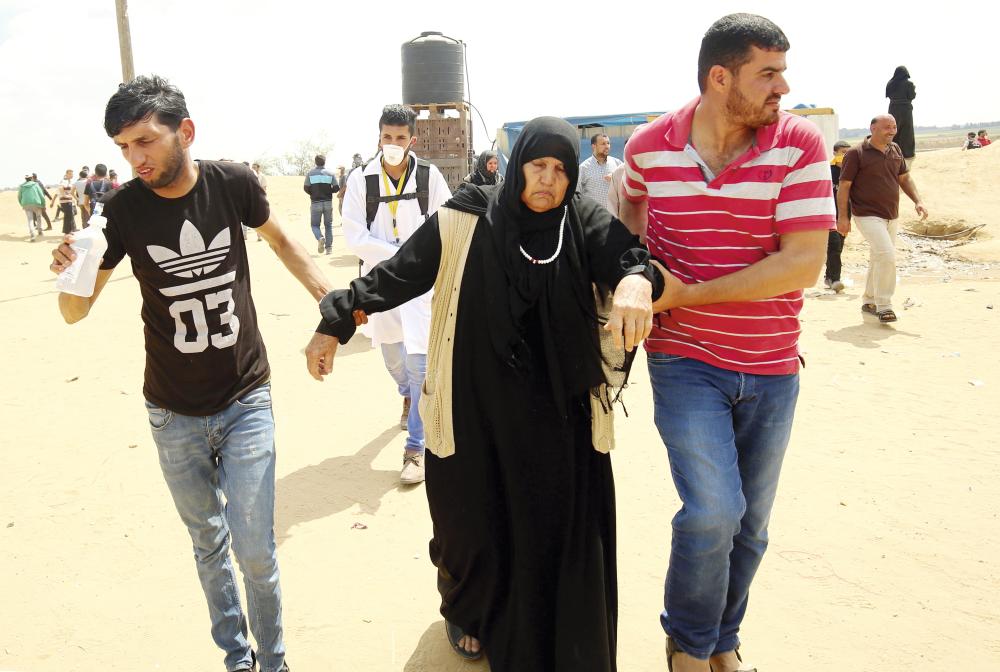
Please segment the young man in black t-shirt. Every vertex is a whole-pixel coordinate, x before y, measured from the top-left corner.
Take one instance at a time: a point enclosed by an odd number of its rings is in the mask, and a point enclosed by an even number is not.
[[[107,104],[105,128],[139,176],[102,199],[108,245],[91,298],[59,294],[59,309],[70,324],[86,317],[117,264],[127,255],[141,291],[146,350],[144,396],[162,471],[177,509],[192,538],[199,577],[208,602],[214,641],[224,650],[227,671],[254,670],[259,660],[261,672],[286,671],[281,614],[281,600],[273,525],[275,456],[268,363],[253,304],[242,224],[255,228],[269,243],[284,264],[318,302],[331,287],[301,245],[291,240],[271,216],[265,194],[251,171],[241,164],[191,160],[189,149],[196,135],[182,92],[158,77],[139,77],[120,88]],[[249,603],[250,629],[257,643],[256,654],[251,648],[229,552],[231,543],[243,574]],[[61,272],[75,257],[69,235],[53,254],[52,271]]]

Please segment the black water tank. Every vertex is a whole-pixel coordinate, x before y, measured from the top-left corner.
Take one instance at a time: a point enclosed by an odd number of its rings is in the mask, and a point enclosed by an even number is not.
[[[465,100],[464,57],[464,45],[458,40],[444,36],[438,32],[423,32],[420,36],[402,45],[402,91],[403,103],[409,105],[421,105],[441,103],[453,103]]]

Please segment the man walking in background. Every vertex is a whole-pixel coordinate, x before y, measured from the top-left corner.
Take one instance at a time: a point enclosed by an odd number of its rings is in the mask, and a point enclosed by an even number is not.
[[[87,211],[91,216],[94,212],[95,206],[105,194],[113,191],[112,182],[107,178],[108,173],[107,168],[103,163],[97,163],[94,170],[96,176],[87,183],[85,191]],[[88,223],[84,222],[84,228],[88,227]]]
[[[335,176],[325,169],[325,155],[315,155],[315,167],[306,175],[303,187],[304,191],[310,196],[311,202],[310,211],[312,232],[317,241],[317,252],[330,254],[332,249],[332,203],[333,195],[341,189]],[[325,229],[321,231],[321,221]]]
[[[67,169],[62,180],[57,187],[57,193],[53,199],[53,203],[58,199],[58,206],[63,216],[63,224],[62,233],[65,234],[71,233],[76,229],[74,212],[75,208],[73,192],[73,173],[71,169]]]
[[[871,134],[860,144],[848,150],[842,163],[837,200],[838,215],[837,228],[844,237],[850,232],[852,215],[870,248],[870,258],[861,310],[865,314],[875,316],[883,324],[896,322],[898,318],[891,305],[896,285],[895,244],[897,231],[900,188],[912,200],[922,221],[927,219],[928,213],[921,200],[900,148],[893,140],[897,129],[895,120],[891,115],[883,114],[872,119],[870,127]]]
[[[32,173],[31,177],[40,187],[46,199],[50,201],[53,197],[47,190],[43,182],[38,177],[36,173]],[[41,211],[41,215],[44,219],[46,223],[46,230],[52,230],[53,226],[47,212],[46,208],[43,206]]]
[[[841,258],[845,236],[837,230],[831,230],[828,235],[826,270],[824,276],[824,285],[838,294],[844,292],[845,286],[841,278],[842,272],[842,262]],[[835,202],[837,194],[844,155],[851,146],[848,142],[841,140],[835,143],[833,148],[834,154],[831,161],[831,177]]]
[[[33,178],[31,174],[25,174],[23,183],[18,188],[18,201],[26,215],[30,241],[32,242],[38,237],[44,235],[41,223],[46,200],[45,195],[40,185]]]
[[[73,185],[73,191],[74,197],[79,208],[81,227],[89,218],[89,213],[86,202],[86,187],[88,183],[89,172],[87,167],[84,167],[79,171],[78,178]]]

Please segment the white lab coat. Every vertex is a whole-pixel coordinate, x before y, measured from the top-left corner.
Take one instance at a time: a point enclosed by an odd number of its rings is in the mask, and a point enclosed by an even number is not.
[[[354,170],[349,176],[343,204],[342,219],[343,233],[347,247],[363,261],[362,273],[366,273],[375,265],[393,256],[401,245],[410,237],[423,222],[417,199],[399,201],[396,219],[400,242],[397,246],[393,233],[392,218],[388,203],[381,203],[369,231],[366,220],[366,188],[365,175],[381,175],[381,151],[364,170]],[[392,310],[368,316],[373,345],[403,342],[408,354],[426,354],[430,330],[432,292],[428,292]],[[429,176],[428,216],[432,215],[452,196],[447,184],[437,168],[431,164]],[[416,192],[416,170],[409,175],[402,194]],[[380,196],[387,195],[384,182],[380,176],[379,183]]]

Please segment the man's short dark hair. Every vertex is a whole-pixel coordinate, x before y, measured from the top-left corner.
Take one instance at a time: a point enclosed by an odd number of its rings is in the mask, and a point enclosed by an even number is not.
[[[971,132],[971,130],[967,135],[967,137],[971,138],[975,138],[977,134],[975,132]]]
[[[82,179],[87,178],[89,174],[88,170],[84,169],[83,169],[79,171],[79,178]]]
[[[610,139],[608,135],[604,133],[596,133],[591,138],[591,146],[595,146],[600,138],[606,138]]]
[[[166,126],[172,131],[176,131],[182,120],[190,116],[183,93],[164,78],[154,76],[138,76],[129,83],[120,85],[118,91],[109,99],[105,113],[105,130],[109,137],[117,136],[125,127],[150,118],[155,115],[157,122]]]
[[[983,129],[982,129],[978,131],[978,135],[985,135],[987,134],[987,130]]]
[[[98,163],[95,167],[95,175],[100,178],[103,178],[107,176],[107,168],[104,164]]]
[[[756,47],[763,50],[785,52],[791,48],[786,36],[776,24],[761,16],[745,13],[738,13],[725,16],[714,23],[705,34],[701,43],[698,61],[698,80],[700,89],[703,93],[707,88],[709,70],[717,64],[735,73],[745,64],[751,60],[751,48]]]
[[[317,154],[314,159],[316,167],[324,167],[326,159],[324,155],[320,154]]]
[[[411,136],[415,134],[417,113],[411,108],[407,106],[398,104],[392,104],[384,106],[379,122],[379,130],[381,131],[383,126],[407,126]]]

